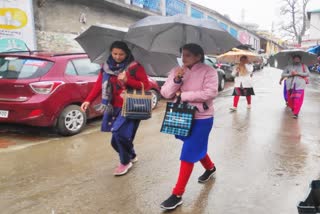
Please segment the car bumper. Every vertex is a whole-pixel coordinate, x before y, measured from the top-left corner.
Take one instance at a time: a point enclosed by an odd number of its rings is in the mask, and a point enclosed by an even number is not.
[[[0,118],[0,123],[9,123],[24,124],[28,125],[45,127],[54,125],[55,121],[54,116],[46,114],[45,102],[40,102],[36,103],[30,102],[0,102],[0,110],[8,111],[8,117],[6,118]]]

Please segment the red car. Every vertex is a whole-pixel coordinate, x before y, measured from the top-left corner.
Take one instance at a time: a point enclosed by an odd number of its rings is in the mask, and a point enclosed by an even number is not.
[[[0,54],[0,123],[15,123],[46,127],[55,127],[61,135],[73,135],[78,133],[82,130],[86,123],[87,118],[93,118],[102,115],[94,110],[94,106],[100,103],[101,98],[97,98],[92,104],[90,109],[85,113],[80,110],[80,106],[89,93],[95,82],[100,69],[100,65],[95,63],[91,63],[86,54],[56,54],[40,52],[17,52],[8,54]],[[153,107],[156,107],[159,97],[159,87],[155,81],[149,78],[151,87],[149,88],[153,93],[154,97],[153,102]]]

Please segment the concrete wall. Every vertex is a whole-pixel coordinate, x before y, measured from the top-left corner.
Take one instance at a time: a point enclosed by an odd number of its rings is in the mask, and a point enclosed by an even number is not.
[[[34,0],[34,5],[35,21],[37,37],[37,45],[39,50],[66,51],[77,51],[82,50],[74,40],[74,38],[93,24],[107,24],[122,27],[127,27],[134,22],[147,15],[142,13],[134,12],[136,11],[130,12],[123,8],[114,5],[103,0],[38,0]]]

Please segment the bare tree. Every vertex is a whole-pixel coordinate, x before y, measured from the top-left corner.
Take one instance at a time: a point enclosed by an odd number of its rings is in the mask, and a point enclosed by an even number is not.
[[[305,34],[307,26],[307,19],[306,8],[310,0],[283,0],[283,4],[284,4],[281,8],[281,15],[283,15],[287,16],[289,21],[288,21],[282,25],[281,29],[286,32],[295,37],[296,40],[300,45],[302,41],[302,38]]]

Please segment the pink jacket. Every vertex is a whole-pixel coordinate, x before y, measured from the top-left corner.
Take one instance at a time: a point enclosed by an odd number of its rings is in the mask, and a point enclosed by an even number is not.
[[[162,96],[168,99],[171,99],[175,97],[176,93],[180,88],[181,91],[181,97],[182,101],[186,101],[191,105],[196,106],[198,109],[195,116],[196,119],[204,119],[212,117],[214,112],[213,100],[218,94],[218,75],[216,70],[211,67],[207,65],[202,63],[198,63],[191,68],[191,70],[187,68],[183,78],[183,82],[179,84],[174,82],[175,72],[178,67],[172,69],[166,82],[161,88],[161,92]],[[204,110],[203,105],[204,101],[209,108],[206,110]]]

